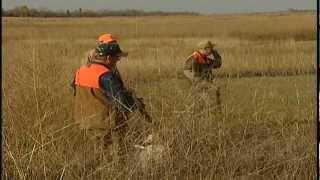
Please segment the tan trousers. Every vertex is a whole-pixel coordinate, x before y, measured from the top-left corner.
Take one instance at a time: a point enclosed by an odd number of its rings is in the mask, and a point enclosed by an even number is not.
[[[202,79],[198,76],[196,76],[194,72],[190,70],[184,70],[183,72],[186,78],[187,77],[189,80],[193,81],[197,81]]]
[[[211,70],[209,69],[204,69],[206,70],[202,70],[204,71],[200,73],[197,73],[193,71],[189,70],[184,70],[184,72],[183,72],[186,77],[190,80],[194,82],[196,81],[203,80],[209,80],[209,81],[213,79],[213,75]]]
[[[117,113],[113,118],[114,124],[112,128],[98,128],[82,129],[84,137],[86,140],[86,147],[83,151],[90,151],[89,159],[88,155],[84,155],[87,157],[82,157],[86,160],[83,161],[104,161],[113,159],[117,159],[119,163],[123,163],[126,161],[129,150],[127,141],[127,137],[128,126],[126,122],[126,117],[120,113]],[[88,153],[84,152],[84,154]]]

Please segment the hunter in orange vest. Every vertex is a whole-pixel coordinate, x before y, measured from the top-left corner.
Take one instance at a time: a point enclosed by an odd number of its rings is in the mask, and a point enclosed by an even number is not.
[[[149,115],[144,109],[144,105],[141,98],[136,98],[132,92],[125,88],[119,72],[116,70],[116,65],[120,58],[128,54],[124,53],[116,42],[112,42],[110,43],[101,43],[95,50],[95,56],[90,63],[79,68],[76,72],[73,85],[75,90],[75,101],[73,117],[80,128],[90,131],[94,131],[96,137],[101,139],[103,144],[107,146],[112,143],[112,139],[111,134],[115,133],[118,137],[119,151],[120,156],[124,155],[126,147],[124,139],[128,126],[126,122],[129,113],[137,109],[143,114],[148,121],[152,121]]]
[[[211,41],[204,41],[199,43],[199,50],[198,50],[194,52],[189,56],[185,62],[184,67],[184,74],[188,79],[193,80],[212,80],[213,78],[212,69],[220,68],[222,63],[221,57],[218,52],[214,48],[215,44],[211,43]]]

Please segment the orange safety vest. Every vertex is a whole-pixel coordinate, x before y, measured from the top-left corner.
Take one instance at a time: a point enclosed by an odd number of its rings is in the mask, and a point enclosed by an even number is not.
[[[86,87],[99,89],[100,88],[99,83],[99,77],[103,74],[109,71],[110,70],[106,67],[100,64],[90,64],[89,66],[87,65],[83,66],[77,70],[75,78],[75,85],[82,86]]]
[[[196,51],[191,55],[199,64],[206,64],[207,63],[206,59],[200,52]]]

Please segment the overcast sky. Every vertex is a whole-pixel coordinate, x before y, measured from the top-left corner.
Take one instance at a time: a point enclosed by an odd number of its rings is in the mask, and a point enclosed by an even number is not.
[[[316,9],[316,0],[2,0],[2,5],[5,9],[12,8],[18,5],[26,5],[35,8],[45,8],[57,10],[60,9],[75,9],[79,8],[86,9],[94,9],[92,10],[103,9],[115,10],[124,9],[138,9],[148,11],[160,10],[163,11],[188,11],[208,13],[221,13],[244,12],[272,11],[283,10],[287,10],[288,8],[303,9]]]

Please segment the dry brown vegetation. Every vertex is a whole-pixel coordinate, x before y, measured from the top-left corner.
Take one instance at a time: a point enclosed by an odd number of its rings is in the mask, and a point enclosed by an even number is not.
[[[315,74],[316,60],[316,15],[299,13],[279,16],[273,15],[256,15],[204,16],[148,17],[126,18],[122,17],[102,18],[56,18],[52,19],[32,18],[5,18],[1,21],[4,28],[2,35],[2,68],[3,145],[3,179],[104,179],[274,179],[315,179],[316,173],[316,114]],[[148,109],[161,127],[152,130],[158,135],[157,142],[168,148],[168,153],[164,162],[144,170],[139,167],[134,159],[124,168],[120,169],[114,160],[97,160],[88,165],[80,160],[85,154],[92,158],[94,149],[86,137],[73,123],[71,115],[73,93],[69,85],[76,69],[87,50],[94,47],[97,36],[105,32],[111,32],[118,36],[123,49],[128,51],[130,55],[127,59],[120,62],[119,68],[123,75],[145,100]],[[223,57],[223,67],[215,73],[218,77],[215,82],[204,87],[193,86],[181,76],[182,64],[184,60],[194,49],[197,42],[206,38],[218,44],[217,48]],[[216,104],[215,89],[218,85],[221,89],[222,110],[220,114]],[[130,125],[142,124],[137,116],[130,121]]]

